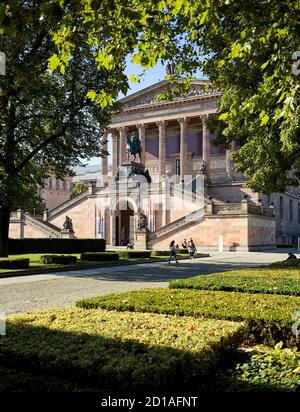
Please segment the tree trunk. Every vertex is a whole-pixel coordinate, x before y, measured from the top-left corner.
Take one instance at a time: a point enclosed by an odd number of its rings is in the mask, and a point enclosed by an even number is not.
[[[10,220],[11,208],[9,207],[0,206],[0,257],[7,257],[8,255],[8,244],[9,226]]]

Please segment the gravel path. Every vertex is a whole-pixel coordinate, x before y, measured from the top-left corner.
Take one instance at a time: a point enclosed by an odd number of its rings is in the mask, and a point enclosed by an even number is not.
[[[0,310],[7,314],[30,311],[43,308],[71,306],[80,298],[116,292],[135,290],[141,288],[166,287],[171,279],[176,279],[225,270],[282,260],[287,257],[287,252],[281,253],[234,253],[214,253],[208,258],[194,259],[193,261],[183,260],[177,265],[173,263],[170,265],[166,262],[140,264],[133,266],[108,267],[99,269],[89,269],[78,271],[20,277],[0,279]]]

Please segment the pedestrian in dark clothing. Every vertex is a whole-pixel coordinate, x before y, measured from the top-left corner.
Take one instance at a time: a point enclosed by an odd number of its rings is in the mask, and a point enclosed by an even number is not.
[[[297,259],[296,255],[295,255],[291,252],[289,252],[287,260],[292,260]]]
[[[171,241],[169,248],[169,265],[173,257],[175,260],[177,265],[178,261],[176,255],[176,250],[175,241],[173,241],[175,240]]]

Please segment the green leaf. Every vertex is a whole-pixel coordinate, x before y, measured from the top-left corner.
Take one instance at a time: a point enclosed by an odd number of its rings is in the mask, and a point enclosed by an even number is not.
[[[226,113],[223,113],[219,116],[219,120],[223,120],[224,121],[228,118],[229,114],[228,112],[224,112]]]
[[[231,52],[231,57],[234,58],[238,57],[242,48],[241,44],[239,43],[235,43],[232,45]]]
[[[261,121],[260,125],[263,126],[267,124],[269,120],[269,116],[265,113],[263,112],[260,116]]]
[[[57,54],[53,54],[48,60],[48,65],[49,69],[53,71],[56,70],[61,63],[60,59],[58,58]]]

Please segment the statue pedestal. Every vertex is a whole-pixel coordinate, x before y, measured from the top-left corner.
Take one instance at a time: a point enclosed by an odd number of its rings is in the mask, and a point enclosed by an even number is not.
[[[145,169],[145,166],[141,163],[130,161],[124,161],[126,162],[122,162],[121,166],[119,168],[120,175],[120,179],[123,177],[127,178],[133,171],[135,171],[139,174],[143,174]]]
[[[145,229],[140,229],[142,230],[137,230],[135,231],[134,240],[134,249],[139,250],[146,250],[147,246],[147,230]]]
[[[61,232],[61,238],[67,239],[71,239],[75,238],[74,233],[75,233],[74,230],[70,229],[62,229]]]

